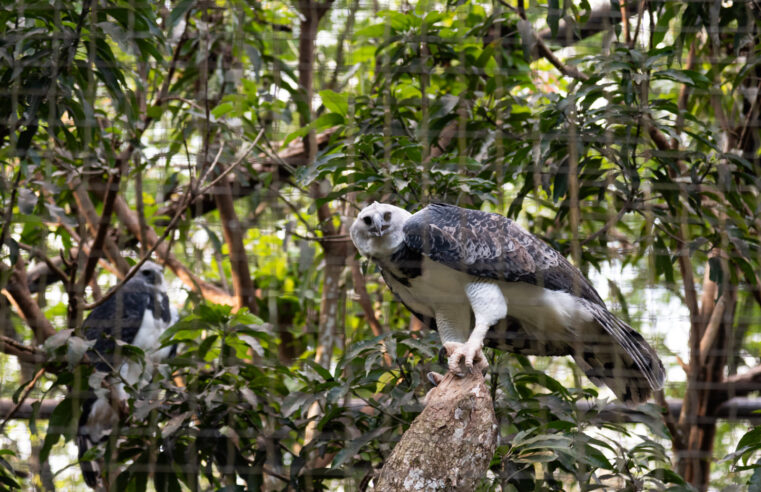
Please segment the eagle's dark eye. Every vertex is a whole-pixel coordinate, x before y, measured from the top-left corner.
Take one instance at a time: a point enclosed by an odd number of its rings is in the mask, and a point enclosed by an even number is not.
[[[384,221],[389,222],[391,218],[391,212],[388,212],[388,211],[384,213],[383,217]]]
[[[370,217],[369,216],[365,216],[363,219],[364,223],[367,225],[371,225],[372,221]]]
[[[140,272],[147,282],[152,284],[154,283],[158,283],[158,275],[154,272],[150,270],[144,270]]]

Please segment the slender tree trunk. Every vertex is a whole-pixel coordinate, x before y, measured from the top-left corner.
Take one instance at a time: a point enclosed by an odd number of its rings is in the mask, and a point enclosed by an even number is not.
[[[321,243],[324,254],[324,270],[315,359],[317,363],[326,368],[330,368],[330,360],[337,332],[339,309],[339,302],[341,294],[341,276],[345,265],[346,247],[327,239]],[[306,109],[301,116],[302,127],[308,125],[313,118],[312,100],[314,96],[314,79],[315,41],[320,20],[329,9],[333,1],[329,0],[323,3],[312,0],[300,0],[298,6],[302,16],[299,39],[299,82]],[[324,238],[333,239],[337,232],[343,230],[341,225],[337,229],[333,223],[333,215],[328,205],[324,202],[318,209],[320,228]],[[306,165],[311,165],[314,161],[317,151],[317,141],[314,131],[309,131],[303,140]],[[314,402],[309,408],[307,416],[313,419],[305,430],[304,445],[316,438],[316,418],[320,412],[319,402]],[[317,200],[323,196],[319,183],[315,183],[310,190],[313,199]]]
[[[728,395],[722,384],[727,363],[736,303],[736,288],[725,281],[721,286],[712,281],[709,274],[710,265],[707,266],[703,282],[699,320],[698,340],[691,341],[691,353],[687,387],[685,393],[685,400],[679,420],[684,447],[677,450],[677,468],[685,480],[701,491],[707,490],[710,482],[710,472],[716,432],[716,423],[714,419],[705,419],[704,417],[713,415],[718,407],[727,399]],[[723,293],[717,298],[719,290]],[[725,262],[724,269],[728,268]]]
[[[229,255],[231,266],[231,271],[236,302],[235,308],[247,307],[252,313],[258,313],[258,308],[254,283],[251,276],[243,239],[243,228],[235,210],[231,187],[228,181],[223,179],[216,185],[218,189],[215,198],[221,221],[224,237],[229,249]]]

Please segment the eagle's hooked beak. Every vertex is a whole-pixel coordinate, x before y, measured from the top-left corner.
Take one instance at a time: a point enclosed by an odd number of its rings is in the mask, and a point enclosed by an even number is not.
[[[373,219],[373,225],[370,229],[371,233],[379,237],[383,235],[388,228],[388,225],[384,224],[383,219],[379,216],[374,216]]]

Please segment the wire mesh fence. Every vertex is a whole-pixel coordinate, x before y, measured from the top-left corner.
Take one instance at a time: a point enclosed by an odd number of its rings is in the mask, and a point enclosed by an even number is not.
[[[759,61],[760,12],[758,2],[362,2],[355,0],[178,2],[18,0],[0,5],[0,195],[3,204],[0,225],[0,488],[85,491],[88,484],[108,490],[365,490],[372,487],[395,445],[424,406],[429,374],[449,369],[442,342],[466,343],[483,313],[506,303],[486,334],[484,373],[500,431],[495,452],[477,490],[545,490],[632,489],[716,490],[757,483],[759,355]],[[405,258],[361,247],[349,230],[365,206],[384,202],[414,213],[435,202],[461,207],[448,226],[430,222],[430,236],[415,250],[412,227],[405,229]],[[478,301],[464,285],[486,279],[501,289],[494,301]],[[666,385],[633,383],[658,370],[646,347],[665,365]],[[368,235],[381,238],[392,220],[368,215]],[[465,209],[494,213],[488,229]],[[647,403],[624,405],[639,390],[653,394]],[[152,276],[145,260],[161,265],[166,283]]]

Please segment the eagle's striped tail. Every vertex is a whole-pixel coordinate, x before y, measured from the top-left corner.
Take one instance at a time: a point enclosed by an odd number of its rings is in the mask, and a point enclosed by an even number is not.
[[[83,478],[86,484],[93,489],[98,489],[102,470],[98,460],[83,460],[87,451],[108,438],[116,413],[110,406],[110,402],[105,398],[99,398],[92,396],[85,399],[82,408],[82,413],[79,420],[76,438],[79,463]]]
[[[608,386],[626,404],[636,404],[646,401],[652,392],[662,388],[665,380],[665,370],[656,352],[639,333],[608,311],[605,307],[580,299],[593,317],[596,325],[602,328],[607,335],[613,339],[615,343],[604,343],[607,337],[586,333],[579,347],[574,347],[574,359],[595,384]]]
[[[78,448],[78,455],[79,463],[83,478],[86,484],[90,487],[94,489],[96,488],[99,474],[96,463],[92,461],[82,461],[82,459],[85,454],[93,445],[89,440],[88,436],[78,434],[76,440]]]

